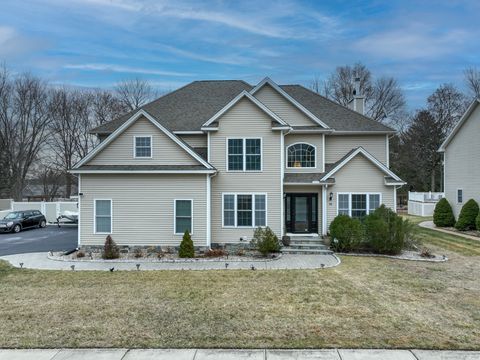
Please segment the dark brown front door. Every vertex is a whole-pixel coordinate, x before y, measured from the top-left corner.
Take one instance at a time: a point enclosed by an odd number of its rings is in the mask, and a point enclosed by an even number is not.
[[[288,233],[318,233],[317,215],[318,197],[317,193],[286,193],[285,200],[286,229]]]

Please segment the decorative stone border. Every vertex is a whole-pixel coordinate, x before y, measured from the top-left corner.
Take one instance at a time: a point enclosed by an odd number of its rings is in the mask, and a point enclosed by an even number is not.
[[[143,258],[135,259],[113,259],[109,260],[99,259],[77,258],[68,258],[63,255],[56,255],[53,253],[49,252],[46,257],[50,260],[68,262],[89,263],[106,263],[104,264],[113,263],[152,263],[152,264],[159,263],[209,263],[241,262],[269,262],[279,260],[283,255],[282,253],[278,253],[275,258],[257,258],[245,256],[245,258],[241,258],[237,256],[233,256],[228,258],[224,257],[212,258],[189,258],[181,259],[183,258],[173,259],[147,259]]]
[[[400,255],[388,255],[380,254],[358,253],[336,253],[334,254],[345,256],[371,257],[378,257],[394,259],[401,260],[414,261],[425,262],[429,262],[440,263],[448,261],[448,257],[444,255],[442,257],[436,256],[433,258],[424,258],[419,255],[416,257],[409,256],[404,253]],[[416,254],[418,253],[413,253]]]

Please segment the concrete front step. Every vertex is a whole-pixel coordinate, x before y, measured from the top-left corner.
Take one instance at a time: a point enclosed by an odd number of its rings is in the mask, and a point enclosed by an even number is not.
[[[322,243],[291,243],[290,246],[292,248],[311,248],[316,249],[314,248],[322,249],[326,249],[330,248],[326,245]]]
[[[316,254],[329,255],[334,253],[330,250],[324,249],[315,249],[309,248],[307,249],[303,248],[299,248],[285,247],[281,249],[282,254],[283,253],[294,254]]]

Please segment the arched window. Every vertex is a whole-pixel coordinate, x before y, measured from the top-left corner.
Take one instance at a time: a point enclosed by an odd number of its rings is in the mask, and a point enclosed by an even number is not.
[[[291,144],[287,149],[287,168],[315,168],[315,147],[311,145],[304,143]]]

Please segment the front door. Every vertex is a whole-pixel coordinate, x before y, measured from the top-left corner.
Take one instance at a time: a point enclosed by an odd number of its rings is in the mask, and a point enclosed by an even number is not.
[[[317,217],[318,193],[286,193],[285,200],[286,229],[288,233],[317,233],[318,231]]]

